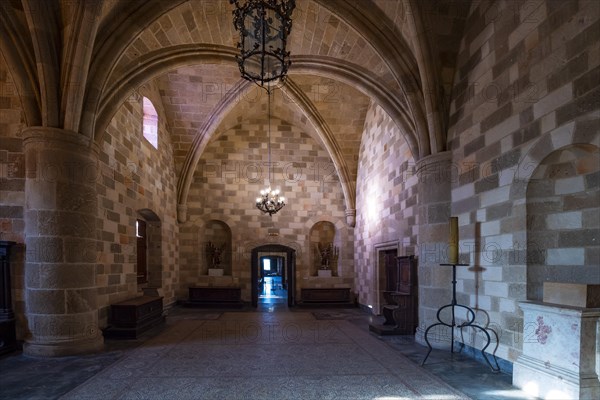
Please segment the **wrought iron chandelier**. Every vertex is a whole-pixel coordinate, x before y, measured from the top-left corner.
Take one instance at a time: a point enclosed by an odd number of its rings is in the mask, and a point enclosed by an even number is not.
[[[240,34],[240,39],[237,46],[241,53],[236,57],[242,77],[257,84],[263,88],[270,82],[283,81],[290,65],[290,53],[286,50],[287,38],[290,33],[292,24],[291,15],[295,7],[295,0],[230,0],[230,3],[235,5],[234,16],[234,27]]]
[[[256,200],[256,207],[263,212],[272,216],[285,206],[285,198],[281,196],[279,189],[271,189],[271,131],[270,127],[271,111],[271,98],[272,86],[283,83],[290,65],[290,53],[286,49],[287,38],[292,26],[291,15],[295,5],[295,0],[229,0],[236,7],[233,12],[235,29],[240,32],[240,40],[238,46],[240,53],[236,58],[242,77],[257,84],[267,92],[268,102],[268,187],[260,191],[260,196]]]

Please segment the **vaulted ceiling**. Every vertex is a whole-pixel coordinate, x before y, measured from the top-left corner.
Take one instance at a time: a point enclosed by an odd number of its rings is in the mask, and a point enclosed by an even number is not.
[[[178,202],[184,204],[196,164],[208,142],[240,117],[261,113],[265,96],[251,102],[240,101],[234,92],[256,90],[240,79],[235,59],[238,36],[232,24],[232,7],[227,0],[108,0],[104,1],[12,0],[1,4],[2,54],[19,76],[13,77],[20,91],[28,125],[53,126],[77,131],[90,137],[99,137],[122,102],[142,84],[152,81],[159,87],[173,144],[176,168],[179,175]],[[288,83],[275,98],[274,114],[293,123],[306,125],[306,131],[322,144],[332,158],[343,186],[348,208],[353,208],[361,136],[367,109],[372,102],[383,108],[406,139],[415,160],[445,150],[449,102],[456,59],[470,0],[458,1],[434,0],[415,2],[400,0],[297,0],[289,46],[292,57]]]

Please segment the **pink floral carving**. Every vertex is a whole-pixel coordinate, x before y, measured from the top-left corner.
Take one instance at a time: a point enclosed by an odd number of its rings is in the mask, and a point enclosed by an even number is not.
[[[549,326],[544,324],[543,317],[538,315],[537,320],[538,326],[535,332],[537,339],[540,344],[546,344],[547,338],[548,340],[548,335],[552,332],[552,328]]]

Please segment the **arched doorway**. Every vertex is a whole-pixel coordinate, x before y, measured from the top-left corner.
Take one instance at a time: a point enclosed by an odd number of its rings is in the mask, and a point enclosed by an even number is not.
[[[259,282],[261,278],[262,265],[261,260],[267,258],[275,261],[284,259],[284,266],[281,271],[282,283],[287,289],[287,300],[288,306],[293,306],[295,302],[295,267],[296,251],[292,248],[283,245],[271,244],[257,247],[251,250],[251,286],[252,306],[257,308],[259,296]]]

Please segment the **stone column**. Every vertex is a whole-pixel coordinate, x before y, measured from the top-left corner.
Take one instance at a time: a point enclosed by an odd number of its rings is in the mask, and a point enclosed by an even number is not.
[[[24,354],[43,356],[64,356],[102,350],[103,339],[98,327],[98,314],[96,276],[97,245],[96,236],[97,201],[96,183],[97,171],[97,154],[89,139],[78,133],[61,129],[41,127],[29,127],[24,132],[24,145],[26,165],[25,204],[26,263],[25,268],[25,294],[26,312],[29,332],[24,345]]]
[[[451,152],[443,152],[423,158],[417,163],[418,191],[418,247],[419,323],[415,338],[418,343],[425,344],[423,334],[428,325],[437,322],[436,315],[437,310],[440,306],[451,303],[451,267],[438,265],[447,262],[447,256],[449,228],[449,220],[451,209],[451,193],[452,173]],[[450,348],[450,328],[444,327],[437,327],[430,331],[428,338],[433,347],[440,348]]]

